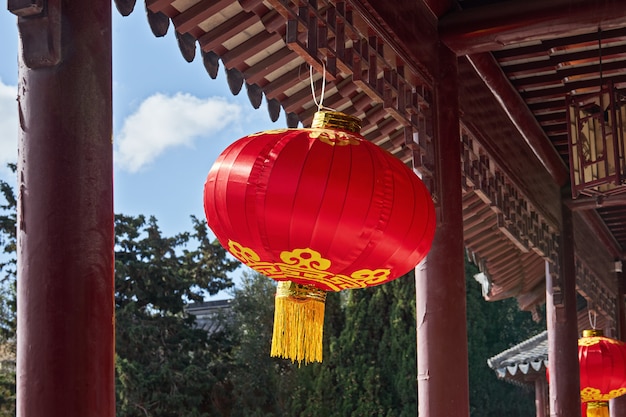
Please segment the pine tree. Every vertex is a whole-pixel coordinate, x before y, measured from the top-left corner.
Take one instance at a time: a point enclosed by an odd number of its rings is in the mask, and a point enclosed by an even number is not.
[[[232,354],[232,362],[230,366],[229,383],[232,387],[233,405],[230,416],[236,417],[284,416],[282,403],[285,399],[281,394],[281,384],[286,385],[291,376],[292,366],[290,362],[280,359],[270,357],[270,349],[273,325],[274,297],[277,288],[273,281],[257,273],[243,273],[240,286],[235,290],[232,305],[232,314],[227,331],[234,340]]]
[[[320,364],[312,364],[297,370],[295,389],[291,392],[290,415],[317,416],[414,416],[417,408],[416,372],[415,284],[412,273],[382,286],[328,295],[325,333],[329,340],[325,341],[324,361]]]
[[[223,344],[217,334],[210,339],[205,331],[194,327],[194,317],[183,314],[185,303],[192,301],[202,301],[206,293],[213,294],[232,285],[227,273],[237,267],[239,263],[226,259],[226,253],[219,243],[209,241],[207,225],[192,217],[194,233],[180,233],[173,237],[163,237],[154,218],[115,215],[116,235],[115,267],[117,415],[127,417],[153,416],[158,417],[182,416],[197,417],[210,415],[215,408],[210,395],[217,381],[215,359],[219,358]]]

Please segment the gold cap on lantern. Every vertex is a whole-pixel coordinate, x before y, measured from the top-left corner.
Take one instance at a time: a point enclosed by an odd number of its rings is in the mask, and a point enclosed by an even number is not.
[[[341,129],[355,133],[359,133],[361,128],[361,121],[358,117],[351,116],[341,112],[335,111],[323,110],[315,113],[311,126],[311,128],[328,128]]]
[[[287,358],[297,363],[322,362],[322,348],[324,313],[326,292],[311,285],[303,285],[290,281],[282,281],[278,283],[275,304],[274,326],[271,351],[271,356]]]
[[[587,330],[583,330],[582,335],[584,337],[590,337],[603,336],[603,331],[600,329],[585,329]]]

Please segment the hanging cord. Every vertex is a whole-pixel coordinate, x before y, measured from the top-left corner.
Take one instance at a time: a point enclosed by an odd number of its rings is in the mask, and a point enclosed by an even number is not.
[[[322,78],[322,82],[320,100],[318,103],[315,93],[315,89],[313,75],[313,66],[310,66],[310,82],[312,95],[314,103],[318,106],[318,111],[326,110],[333,111],[337,111],[336,109],[329,107],[323,105],[324,98],[325,94],[326,80],[326,68],[324,63],[322,62],[323,73]]]
[[[313,75],[313,66],[310,66],[310,76],[311,90],[314,102],[317,106],[319,111],[321,111],[323,107],[323,103],[325,91],[326,77],[326,73],[325,64],[322,62],[323,68],[322,82],[320,99],[319,104],[315,94],[315,89]]]
[[[597,318],[597,314],[595,310],[591,309],[589,309],[588,312],[588,316],[591,328],[594,330],[596,330]]]

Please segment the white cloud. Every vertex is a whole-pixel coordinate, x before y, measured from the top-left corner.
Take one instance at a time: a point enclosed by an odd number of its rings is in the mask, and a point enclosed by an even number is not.
[[[168,96],[158,93],[143,101],[135,112],[126,118],[117,139],[115,158],[117,166],[130,172],[136,172],[153,161],[169,148],[180,146],[192,146],[195,139],[204,134],[217,131],[224,128],[230,123],[237,121],[240,117],[241,110],[238,105],[229,103],[221,98],[213,98],[203,99],[187,94],[178,93],[173,96]]]
[[[6,166],[9,162],[13,163],[17,162],[18,119],[17,104],[17,87],[4,84],[0,78],[0,171],[7,171]]]

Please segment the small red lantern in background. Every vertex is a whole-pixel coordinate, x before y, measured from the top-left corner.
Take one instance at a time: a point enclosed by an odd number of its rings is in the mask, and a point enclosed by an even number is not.
[[[219,156],[209,173],[204,187],[204,205],[209,225],[222,245],[244,264],[279,282],[277,293],[272,355],[290,358],[295,361],[322,361],[322,333],[325,292],[379,285],[407,273],[425,257],[431,245],[435,229],[435,212],[431,196],[419,178],[399,160],[361,136],[359,119],[337,112],[324,111],[316,113],[311,129],[279,129],[246,136],[233,143]]]
[[[581,400],[587,417],[609,417],[608,401],[619,396],[626,394],[626,343],[613,339],[604,337],[601,330],[583,330],[583,337],[578,340],[578,352],[580,371]]]

